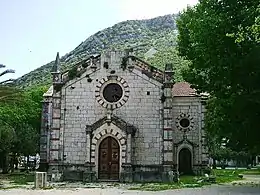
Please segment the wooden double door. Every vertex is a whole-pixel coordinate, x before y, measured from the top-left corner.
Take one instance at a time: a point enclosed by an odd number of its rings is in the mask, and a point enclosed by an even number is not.
[[[99,146],[99,157],[98,174],[98,178],[101,180],[118,180],[119,178],[119,166],[120,148],[118,142],[112,137],[108,137],[103,140],[102,141]]]

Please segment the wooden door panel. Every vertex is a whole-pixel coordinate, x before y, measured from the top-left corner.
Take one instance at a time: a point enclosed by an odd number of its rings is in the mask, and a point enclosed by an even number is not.
[[[112,164],[111,167],[111,173],[118,173],[119,168],[118,164]]]
[[[109,174],[107,173],[99,173],[99,179],[107,180],[109,178]]]
[[[118,148],[116,149],[112,149],[111,155],[113,155],[111,157],[111,161],[114,162],[118,162],[119,159]]]
[[[116,140],[112,138],[111,143],[111,148],[119,149],[117,148],[119,148],[118,144]]]
[[[99,179],[116,180],[118,180],[119,176],[119,145],[117,141],[113,138],[111,137],[107,137],[100,143],[99,152],[99,169],[98,176],[99,174]]]

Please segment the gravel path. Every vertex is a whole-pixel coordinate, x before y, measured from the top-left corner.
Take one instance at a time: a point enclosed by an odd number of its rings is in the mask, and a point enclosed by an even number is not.
[[[86,189],[54,190],[26,190],[18,189],[4,190],[0,190],[0,195],[123,195],[178,195],[260,195],[260,187],[255,187],[235,186],[213,186],[211,187],[191,189],[186,189],[172,190],[156,192],[142,191],[138,191],[124,190],[115,188],[105,189]]]

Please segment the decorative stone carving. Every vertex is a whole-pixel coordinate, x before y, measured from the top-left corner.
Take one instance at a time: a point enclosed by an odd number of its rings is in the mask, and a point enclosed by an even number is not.
[[[194,119],[189,115],[191,114],[185,113],[181,113],[176,119],[176,126],[178,130],[185,132],[192,130],[194,126]]]
[[[112,123],[118,127],[126,132],[126,134],[132,134],[130,135],[134,136],[137,130],[138,129],[134,126],[126,122],[118,117],[114,116],[111,116],[110,121]],[[105,123],[107,123],[107,117],[104,117],[93,124],[91,125],[86,125],[86,133],[90,133],[94,130],[101,126]]]
[[[124,79],[115,75],[110,75],[100,80],[97,86],[96,87],[95,96],[98,103],[105,108],[113,110],[122,106],[126,103],[129,97],[129,93],[130,93],[128,84],[127,83]]]

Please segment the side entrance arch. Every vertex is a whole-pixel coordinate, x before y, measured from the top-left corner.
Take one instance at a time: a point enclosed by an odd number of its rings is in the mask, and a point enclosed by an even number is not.
[[[120,148],[119,143],[113,137],[109,136],[110,137],[107,137],[100,143],[98,153],[99,151],[98,168],[98,179],[103,180],[119,180],[119,166]]]
[[[179,170],[178,170],[180,174],[192,174],[192,156],[191,151],[187,148],[182,148],[179,152],[178,160],[178,164]]]

